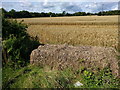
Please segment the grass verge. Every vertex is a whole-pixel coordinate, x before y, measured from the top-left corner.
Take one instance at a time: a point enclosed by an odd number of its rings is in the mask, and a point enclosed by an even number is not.
[[[70,69],[65,69],[62,71],[54,70],[50,70],[50,68],[49,67],[45,67],[43,68],[30,65],[27,66],[20,69],[15,69],[9,66],[5,66],[3,69],[3,88],[120,88],[120,83],[119,79],[115,78],[112,74],[111,70],[109,68],[105,68],[102,70],[96,73],[93,72],[89,70],[81,69],[74,71],[73,70],[69,68]],[[82,86],[75,86],[76,81],[77,82],[79,82],[83,84]]]

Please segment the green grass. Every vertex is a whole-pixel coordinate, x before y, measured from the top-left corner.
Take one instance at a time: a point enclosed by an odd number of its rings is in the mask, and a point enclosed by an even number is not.
[[[110,69],[108,68],[104,68],[106,69],[102,70],[98,73],[96,73],[96,74],[88,70],[78,70],[74,71],[71,69],[65,69],[62,71],[54,70],[50,70],[50,68],[48,67],[40,68],[42,67],[33,66],[29,65],[20,69],[15,69],[9,66],[3,68],[3,88],[120,88],[119,85],[119,81],[118,79],[113,77]],[[80,87],[75,87],[74,85],[78,80],[80,82],[84,85]]]

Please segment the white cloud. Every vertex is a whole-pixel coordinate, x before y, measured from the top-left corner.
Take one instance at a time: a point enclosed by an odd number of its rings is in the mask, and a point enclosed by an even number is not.
[[[119,10],[116,8],[118,7],[118,3],[116,2],[106,2],[102,3],[104,2],[98,2],[100,3],[96,2],[95,2],[93,3],[81,3],[83,4],[82,9],[83,11],[88,12],[92,12],[93,13],[101,11],[115,10]]]
[[[2,8],[2,3],[0,1],[0,8]]]
[[[73,13],[74,12],[78,12],[82,11],[81,7],[81,3],[77,4],[79,3],[69,2],[63,2],[61,5],[62,12],[63,11],[65,11]]]
[[[112,10],[118,10],[118,4],[114,6],[113,6]]]
[[[46,0],[49,2],[119,2],[120,0]],[[2,0],[2,2],[18,2],[22,0],[20,0]],[[27,0],[30,2],[43,2],[43,0]]]
[[[78,2],[48,2],[48,0],[47,0],[43,2],[36,2],[32,3],[34,2],[29,2],[29,0],[19,0],[21,1],[17,3],[13,2],[15,3],[6,2],[6,4],[4,1],[3,6],[3,7],[8,10],[14,9],[18,11],[22,10],[26,10],[32,12],[52,12],[59,13],[65,11],[69,13],[80,12],[78,11],[82,12],[80,11],[85,12],[97,12],[102,11],[102,4],[104,4],[103,9],[104,10],[116,10],[118,6],[118,4],[114,2],[103,2],[105,3],[101,2],[82,2],[84,3]]]
[[[44,0],[44,4],[42,5],[46,6],[48,4],[48,0]]]
[[[19,1],[21,6],[24,7],[28,7],[32,6],[31,2],[30,2],[27,0],[21,0]]]

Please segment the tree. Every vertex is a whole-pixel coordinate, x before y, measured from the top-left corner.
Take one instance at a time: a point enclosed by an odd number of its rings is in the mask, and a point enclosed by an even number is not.
[[[4,9],[2,7],[2,14],[4,14],[4,17],[7,18],[24,18],[39,17],[48,17],[52,16],[52,17],[67,16],[78,16],[93,15],[100,15],[98,16],[105,15],[120,15],[120,10],[107,11],[95,13],[91,13],[81,12],[76,12],[72,14],[68,13],[66,13],[66,11],[61,12],[63,13],[54,13],[50,12],[48,13],[40,12],[42,13],[34,12],[35,13],[26,11],[25,10],[21,11],[15,11],[13,8],[12,10],[8,12]]]
[[[8,12],[3,8],[0,9],[0,11],[3,13],[1,14],[6,14]]]
[[[52,12],[50,12],[49,11],[48,16],[52,17]]]
[[[64,17],[66,15],[66,11],[63,11],[62,14]]]
[[[16,12],[13,8],[10,12],[9,10],[9,17],[12,18],[12,17],[15,18],[16,16]]]
[[[22,17],[20,18],[30,18],[31,16],[31,14],[27,11],[24,10],[19,12],[20,15],[18,15]]]

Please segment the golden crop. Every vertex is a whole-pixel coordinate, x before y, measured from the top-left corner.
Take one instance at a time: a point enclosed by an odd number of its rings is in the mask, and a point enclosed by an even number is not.
[[[40,18],[30,18],[24,19],[25,23],[29,24],[28,33],[32,36],[36,36],[38,37],[40,42],[46,44],[63,44],[65,43],[73,45],[85,45],[100,46],[104,46],[117,48],[118,46],[118,16],[79,16],[75,17],[58,17]],[[22,19],[17,19],[20,20]]]

